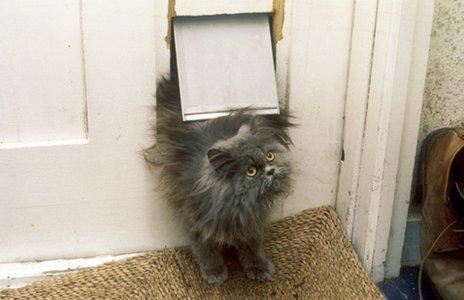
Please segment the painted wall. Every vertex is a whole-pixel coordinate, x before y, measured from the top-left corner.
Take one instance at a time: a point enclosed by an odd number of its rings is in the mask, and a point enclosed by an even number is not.
[[[421,194],[416,194],[414,188],[417,184],[418,163],[419,151],[426,136],[435,130],[447,127],[464,126],[464,0],[435,0],[433,20],[423,101],[418,139],[415,172],[414,171],[412,196],[415,201],[411,203],[404,242],[404,247],[402,255],[402,263],[406,265],[420,265],[420,225],[421,221],[420,206]]]
[[[434,5],[434,12],[429,52],[422,110],[418,138],[416,159],[413,180],[413,187],[417,186],[418,160],[419,154],[424,140],[428,134],[438,129],[448,127],[464,126],[464,21],[464,0],[435,0]],[[412,213],[417,213],[421,195],[413,189],[412,194],[413,201],[410,209]]]
[[[419,137],[419,146],[427,134],[439,128],[454,126],[464,126],[464,1],[460,0],[436,0],[435,5],[434,18],[430,46],[429,57],[421,122]]]

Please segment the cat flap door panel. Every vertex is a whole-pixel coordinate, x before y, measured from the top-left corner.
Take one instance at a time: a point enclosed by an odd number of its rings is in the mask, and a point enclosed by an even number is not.
[[[237,15],[182,17],[174,18],[173,24],[183,120],[188,121],[212,118],[228,114],[232,110],[249,107],[262,114],[275,114],[279,112],[269,19],[267,14],[251,14],[247,15]]]

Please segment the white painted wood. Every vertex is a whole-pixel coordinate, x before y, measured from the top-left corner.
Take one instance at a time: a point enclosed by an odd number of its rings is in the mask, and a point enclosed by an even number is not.
[[[255,0],[251,1],[247,0],[223,0],[219,1],[201,0],[176,0],[175,6],[176,16],[194,16],[215,15],[232,14],[273,12],[273,0]]]
[[[273,40],[275,49],[275,67],[278,98],[280,108],[284,108],[288,109],[289,104],[288,85],[289,87],[290,54],[291,38],[293,14],[292,8],[293,0],[285,0],[283,6],[283,22],[281,30],[282,38],[277,40]],[[284,208],[283,203],[285,199],[281,199],[274,204],[275,209],[272,217],[275,219],[282,217]]]
[[[293,0],[285,0],[284,3],[284,8],[283,17],[284,21],[282,27],[282,40],[274,41],[275,45],[276,58],[275,56],[276,72],[277,90],[279,102],[282,108],[288,108],[288,87],[289,79],[288,81],[290,58],[290,54],[292,23],[293,16],[292,10]]]
[[[389,127],[392,108],[392,102],[395,80],[395,68],[397,60],[399,35],[402,7],[402,3],[393,1],[379,1],[372,67],[371,82],[369,93],[368,107],[363,145],[363,152],[361,160],[361,170],[359,184],[359,189],[353,233],[353,240],[355,248],[360,256],[366,270],[372,272],[374,251],[377,235],[379,216],[383,213],[380,209],[381,201],[392,203],[391,199],[382,198],[382,184],[384,179],[385,159],[387,154]],[[387,207],[388,203],[383,205]]]
[[[198,17],[176,17],[173,22],[176,51],[176,58],[178,73],[182,108],[184,121],[212,118],[222,115],[230,114],[231,110],[249,107],[255,109],[257,113],[275,114],[279,112],[269,19],[268,14],[248,14],[246,15],[237,15]]]
[[[396,49],[396,59],[394,69],[388,72],[393,72],[392,86],[387,88],[392,89],[391,96],[391,108],[388,127],[387,139],[387,143],[385,151],[385,160],[383,168],[383,175],[381,187],[381,200],[379,203],[379,212],[376,236],[374,247],[371,276],[376,281],[380,281],[384,279],[386,254],[388,247],[388,237],[390,233],[396,183],[399,167],[399,160],[404,128],[403,127],[405,115],[411,61],[412,57],[412,42],[414,38],[414,33],[417,5],[417,1],[405,1],[398,12],[400,15],[400,21],[397,35],[398,39]],[[419,119],[415,120],[419,125]]]
[[[80,12],[78,0],[62,1],[58,0],[26,1],[5,0],[0,2],[0,148],[22,146],[26,143],[36,143],[67,139],[80,139],[86,137],[86,103],[83,80],[83,69],[81,47]]]
[[[294,161],[295,176],[294,189],[292,195],[284,201],[283,211],[284,215],[292,214],[307,208],[329,204],[334,206],[337,190],[342,144],[343,120],[350,49],[353,12],[353,1],[320,1],[293,1],[291,8],[292,20],[290,32],[290,50],[288,68],[287,91],[290,111],[294,113],[298,127],[290,131],[296,146],[292,154]]]
[[[88,144],[89,140],[86,138],[81,138],[80,139],[76,139],[54,140],[47,141],[33,142],[27,142],[21,141],[23,142],[2,143],[0,149],[13,149],[20,148],[43,147],[57,146],[64,145],[81,145]]]
[[[155,0],[154,5],[154,26],[155,40],[154,38],[155,46],[155,75],[157,80],[164,76],[169,75],[170,69],[170,50],[169,43],[166,41],[168,32],[168,1],[162,0]]]
[[[38,259],[70,258],[134,252],[181,244],[185,242],[176,222],[172,220],[164,202],[153,191],[156,181],[148,172],[138,151],[149,142],[148,126],[156,77],[169,71],[169,51],[166,43],[168,2],[164,1],[82,1],[83,47],[87,93],[89,130],[88,140],[60,139],[38,145],[31,143],[26,147],[0,150],[0,168],[2,199],[0,203],[0,217],[3,223],[0,229],[1,251],[0,260],[4,262],[25,261]],[[286,214],[317,205],[334,203],[341,144],[341,129],[350,37],[352,3],[318,1],[309,3],[286,1],[282,40],[277,41],[277,79],[279,98],[283,102],[289,97],[290,108],[297,112],[297,121],[301,126],[295,130],[296,162],[305,162],[297,167],[295,192],[284,208]],[[294,14],[297,21],[290,27]]]
[[[140,152],[141,148],[149,143],[148,118],[151,114],[155,82],[154,47],[155,43],[154,4],[151,0],[131,1],[83,1],[83,20],[89,126],[89,144],[9,149],[0,149],[0,218],[2,225],[0,229],[0,262],[12,262],[61,258],[88,257],[102,255],[136,252],[184,243],[163,201],[154,194],[155,179],[148,172]]]
[[[400,271],[403,245],[405,238],[406,223],[408,216],[411,187],[418,135],[423,100],[425,79],[434,9],[434,1],[430,0],[418,1],[416,9],[416,17],[414,27],[414,35],[412,47],[410,71],[408,80],[407,99],[406,103],[400,154],[399,160],[398,173],[396,182],[390,233],[385,264],[385,278],[392,278],[398,276]]]
[[[362,152],[362,147],[369,96],[369,92],[372,63],[372,55],[374,43],[374,33],[376,24],[377,10],[377,1],[365,0],[367,1],[356,1],[354,6],[353,25],[349,63],[349,72],[347,82],[347,91],[344,116],[345,117],[343,137],[343,153],[344,159],[341,164],[336,206],[337,212],[349,236],[352,236],[358,191],[360,171],[360,164]]]
[[[359,141],[359,131],[364,130],[359,166],[355,162],[341,173],[340,192],[353,191],[348,188],[352,182],[347,178],[348,174],[356,174],[359,167],[359,178],[357,193],[354,198],[341,194],[337,206],[350,233],[351,223],[353,227],[352,238],[355,247],[365,267],[375,281],[384,279],[387,250],[392,247],[396,253],[402,245],[389,244],[390,227],[394,221],[393,228],[400,231],[392,233],[397,237],[404,235],[404,221],[394,217],[407,213],[407,206],[403,205],[392,216],[398,179],[402,179],[402,201],[405,202],[406,193],[404,191],[410,187],[410,173],[399,174],[403,161],[410,162],[414,157],[414,151],[404,152],[402,148],[410,150],[415,147],[419,118],[414,114],[404,123],[406,112],[420,110],[423,86],[416,80],[412,85],[410,67],[416,57],[419,64],[425,64],[423,53],[427,51],[428,44],[413,44],[415,37],[415,25],[418,19],[416,13],[420,4],[413,1],[400,1],[380,0],[378,4],[375,29],[371,76],[367,104],[367,114],[364,128],[355,122],[346,123],[345,132],[350,141]],[[423,79],[425,72],[416,66],[413,75]],[[420,22],[431,22],[431,17],[422,15]],[[426,30],[420,34],[422,38],[430,32]],[[356,80],[348,80],[349,84],[358,84]],[[416,45],[420,50],[413,51]],[[406,172],[411,170],[404,166]],[[401,223],[403,228],[396,226]],[[355,144],[354,149],[359,151]],[[400,265],[396,265],[397,271]]]

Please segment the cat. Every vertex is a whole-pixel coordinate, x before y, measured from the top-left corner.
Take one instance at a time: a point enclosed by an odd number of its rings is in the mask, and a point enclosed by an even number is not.
[[[291,180],[291,169],[289,157],[289,149],[292,143],[287,130],[292,124],[287,113],[282,112],[278,115],[255,115],[248,109],[236,111],[229,115],[204,121],[182,122],[178,82],[175,78],[160,80],[157,87],[157,122],[155,130],[156,144],[145,151],[147,161],[161,168],[159,189],[182,222],[188,235],[194,257],[203,278],[210,284],[220,285],[228,278],[228,272],[222,253],[224,247],[236,247],[239,260],[248,277],[261,282],[272,280],[276,269],[266,257],[264,250],[265,234],[269,216],[273,202],[288,192]]]

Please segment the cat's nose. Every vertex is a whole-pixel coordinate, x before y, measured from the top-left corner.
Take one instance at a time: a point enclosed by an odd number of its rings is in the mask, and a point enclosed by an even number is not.
[[[275,170],[273,169],[275,168],[272,168],[268,170],[266,174],[270,176],[273,175]]]

